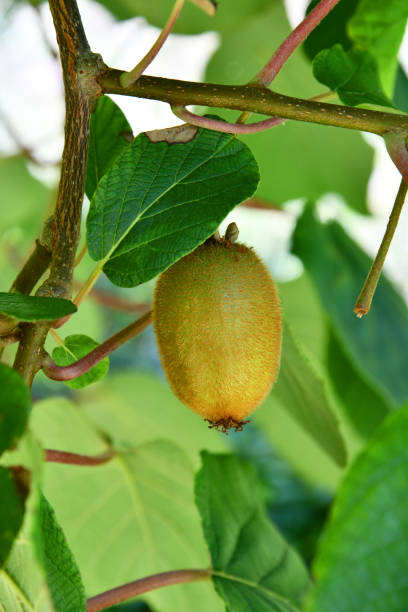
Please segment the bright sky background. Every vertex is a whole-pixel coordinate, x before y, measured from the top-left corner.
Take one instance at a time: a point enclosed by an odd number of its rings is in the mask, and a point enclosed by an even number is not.
[[[33,151],[41,162],[56,162],[61,154],[63,139],[64,102],[59,63],[49,54],[44,38],[56,49],[55,35],[48,6],[43,3],[39,15],[32,7],[23,3],[14,8],[10,20],[6,16],[12,0],[0,0],[0,81],[3,85],[0,91],[0,154],[7,155],[16,151],[16,145],[4,125],[4,120],[11,126],[19,141]],[[129,70],[152,44],[159,32],[140,17],[119,23],[99,4],[90,0],[77,0],[89,42],[93,50],[100,52],[107,64]],[[337,196],[329,195],[325,202],[325,211],[331,201],[330,213],[346,225],[350,232],[371,255],[375,253],[384,230],[389,212],[399,184],[399,175],[386,153],[381,139],[370,135],[366,140],[376,148],[376,167],[369,185],[369,206],[377,218],[366,219],[346,210]],[[241,239],[250,244],[254,244],[260,255],[268,262],[277,278],[283,280],[292,278],[301,273],[301,266],[294,257],[288,255],[289,238],[299,206],[294,202],[286,213],[237,209],[226,221],[222,227],[231,219],[237,221],[241,229]],[[201,80],[207,60],[217,47],[217,34],[210,32],[195,36],[172,35],[159,55],[148,69],[147,73],[187,80]],[[115,100],[124,111],[135,133],[180,123],[166,104],[116,96]],[[408,214],[404,212],[386,266],[390,275],[408,296]],[[289,19],[294,26],[301,20],[308,0],[287,0]],[[46,165],[40,168],[32,166],[32,172],[45,180],[56,180],[55,170]],[[402,64],[408,70],[408,38],[405,37],[400,56]]]

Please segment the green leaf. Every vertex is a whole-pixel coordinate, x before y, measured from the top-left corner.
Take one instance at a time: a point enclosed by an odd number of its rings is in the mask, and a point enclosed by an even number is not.
[[[154,277],[208,238],[234,206],[254,193],[259,177],[256,162],[248,148],[233,136],[202,129],[181,127],[139,135],[118,158],[101,180],[93,197],[87,220],[87,241],[90,255],[95,261],[99,261],[105,273],[114,284],[121,286],[135,286]],[[179,136],[187,141],[179,142]]]
[[[68,547],[63,533],[57,522],[53,511],[40,491],[40,483],[42,467],[42,452],[33,436],[29,434],[22,439],[20,446],[16,451],[6,454],[4,459],[8,465],[18,465],[17,474],[21,472],[21,464],[26,470],[24,484],[29,483],[30,493],[27,502],[23,530],[15,541],[4,568],[0,572],[0,602],[8,612],[21,612],[21,610],[39,610],[39,612],[86,612],[85,595],[78,568]]]
[[[85,593],[80,574],[74,558],[68,546],[63,532],[56,519],[55,513],[43,495],[40,504],[40,520],[44,569],[47,577],[47,581],[55,608],[59,612],[87,612]]]
[[[405,366],[406,350],[408,343],[408,312],[405,303],[385,277],[381,279],[376,291],[371,309],[368,315],[362,319],[357,319],[353,312],[354,305],[371,264],[369,257],[349,238],[338,224],[334,223],[323,225],[318,222],[311,207],[307,207],[299,220],[293,238],[293,250],[302,260],[314,283],[323,305],[329,315],[336,335],[340,340],[346,353],[368,382],[385,401],[395,407],[408,400],[408,379]]]
[[[238,457],[254,466],[264,499],[268,515],[286,539],[299,551],[307,564],[314,558],[317,541],[326,518],[331,496],[319,488],[313,487],[306,481],[300,478],[290,465],[277,454],[275,447],[268,439],[265,433],[252,423],[248,423],[242,432],[230,434],[229,439]]]
[[[264,509],[256,478],[252,467],[241,463],[234,455],[217,455],[202,451],[202,467],[196,477],[196,503],[201,515],[204,534],[210,551],[214,586],[225,602],[227,612],[240,612],[248,609],[248,605],[260,612],[272,610],[294,612],[310,587],[307,571],[296,552],[289,546],[269,520]]]
[[[372,166],[373,152],[358,133],[354,131],[288,120],[285,124],[263,132],[242,137],[243,142],[248,143],[258,163],[261,177],[257,193],[257,197],[275,204],[280,204],[295,198],[317,199],[327,192],[339,192],[354,210],[366,213],[366,189]],[[282,41],[291,31],[281,2],[273,2],[264,12],[250,18],[240,27],[224,36],[217,51],[209,63],[206,75],[206,81],[227,84],[246,83],[255,75],[271,55],[271,40]],[[311,74],[310,65],[299,49],[273,82],[273,89],[283,94],[305,98],[321,93],[321,88]],[[236,120],[238,113],[222,111],[222,117],[232,121]],[[254,115],[251,121],[265,117]]]
[[[344,466],[346,462],[346,452],[343,439],[339,430],[339,425],[332,409],[323,380],[314,370],[292,335],[290,328],[286,325],[284,329],[282,352],[282,361],[278,381],[272,391],[272,397],[277,397],[281,404],[300,425],[339,466]]]
[[[25,429],[30,411],[31,403],[30,393],[22,377],[14,370],[0,362],[0,454],[14,445],[23,433]]]
[[[357,432],[364,438],[369,438],[378,426],[392,409],[392,406],[363,375],[359,368],[352,361],[332,329],[330,329],[327,347],[327,370],[334,388],[346,414]]]
[[[95,112],[91,115],[86,185],[86,195],[91,199],[98,183],[101,178],[107,171],[119,155],[128,145],[133,136],[131,128],[125,116],[119,107],[106,95],[99,98]]]
[[[45,494],[55,510],[81,571],[87,594],[91,596],[135,579],[171,569],[186,567],[208,567],[208,559],[193,498],[194,471],[188,457],[174,444],[168,440],[153,441],[137,444],[137,428],[131,420],[138,422],[138,411],[152,411],[148,398],[139,387],[138,393],[133,393],[133,405],[126,412],[121,404],[110,403],[110,415],[107,426],[102,430],[100,421],[97,429],[93,426],[84,410],[67,401],[50,400],[36,405],[32,420],[33,428],[47,447],[63,449],[86,454],[96,454],[106,450],[106,437],[110,435],[109,426],[116,420],[123,433],[115,446],[119,452],[111,461],[98,467],[82,468],[66,465],[46,464]],[[193,610],[199,612],[221,612],[221,607],[210,582],[176,586],[147,593],[143,598],[157,610]],[[155,413],[156,427],[164,435],[168,435],[160,422],[160,411],[165,412],[165,403]]]
[[[352,44],[347,32],[347,22],[356,10],[357,0],[341,0],[329,13],[324,19],[309,35],[303,43],[303,49],[310,61],[322,50],[331,47],[336,43],[340,43],[345,50],[349,49]],[[320,0],[312,0],[309,5],[306,12],[307,14],[318,4]]]
[[[332,48],[321,50],[313,60],[313,73],[316,79],[338,93],[344,104],[353,106],[364,103],[368,103],[392,107],[393,105],[382,90],[378,72],[378,66],[375,58],[370,52],[358,49],[344,50],[341,44],[335,44]]]
[[[217,10],[214,16],[207,15],[191,3],[186,3],[174,28],[175,32],[186,34],[194,34],[206,31],[232,31],[241,24],[245,23],[246,19],[260,11],[270,4],[270,0],[222,0],[218,5]],[[174,4],[174,0],[163,0],[159,2],[146,0],[98,0],[119,19],[127,19],[137,16],[142,16],[152,24],[161,29],[167,21]],[[196,0],[197,5],[204,0]],[[213,5],[217,3],[210,1]],[[209,0],[205,0],[206,5]]]
[[[99,344],[89,337],[81,334],[66,336],[63,346],[59,346],[53,350],[52,357],[56,364],[60,366],[65,366],[77,361],[88,354],[99,345]],[[64,381],[67,386],[76,389],[80,389],[100,380],[106,375],[109,369],[109,358],[107,357],[95,365],[92,369],[72,380]]]
[[[392,94],[398,62],[397,55],[405,29],[408,15],[408,6],[406,0],[359,0],[356,10],[348,24],[348,34],[357,48],[371,52],[378,62],[381,81],[387,95]]]
[[[54,298],[30,296],[14,293],[0,292],[0,312],[5,315],[11,316],[23,321],[54,320],[76,312],[77,308],[71,301],[59,298]]]
[[[406,552],[406,544],[408,536],[408,515],[406,508],[408,481],[408,410],[406,407],[399,412],[389,416],[376,433],[374,437],[349,470],[340,488],[332,510],[331,518],[321,543],[314,569],[317,585],[309,611],[335,610],[339,612],[359,612],[364,609],[373,612],[403,612],[406,608],[407,595],[406,578],[408,570],[408,558]]]
[[[0,467],[0,498],[2,501],[0,505],[0,568],[2,567],[10,551],[15,538],[19,531],[23,522],[27,492],[20,486],[17,473],[5,467]]]

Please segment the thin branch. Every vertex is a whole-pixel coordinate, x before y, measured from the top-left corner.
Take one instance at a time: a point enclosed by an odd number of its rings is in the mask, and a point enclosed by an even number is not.
[[[54,380],[64,381],[71,380],[87,372],[98,363],[129,340],[143,331],[152,321],[152,311],[149,311],[138,319],[108,339],[97,347],[87,355],[74,363],[66,366],[58,366],[49,355],[43,359],[42,366],[44,373],[50,378]]]
[[[68,452],[51,449],[44,449],[45,461],[58,463],[82,466],[98,466],[108,462],[115,456],[116,453],[112,448],[100,454],[92,456]]]
[[[242,86],[231,86],[206,83],[196,83],[143,75],[133,85],[126,89],[120,84],[121,70],[108,69],[97,78],[105,93],[112,93],[148,99],[160,100],[174,106],[198,105],[252,112],[272,116],[375,133],[381,135],[392,130],[400,130],[408,132],[408,116],[319,102],[314,100],[306,100],[282,95],[265,88],[248,85]]]
[[[139,63],[130,71],[121,75],[121,85],[126,88],[133,84],[140,77],[156,56],[162,47],[172,30],[179,16],[184,4],[185,0],[176,0],[170,15],[164,27],[160,33],[157,39],[149,51]]]
[[[192,113],[182,106],[172,106],[171,108],[173,113],[182,120],[192,125],[225,133],[236,134],[248,134],[260,132],[278,125],[284,122],[286,120],[280,118],[274,117],[247,125],[235,123],[231,123],[202,116],[197,115]]]
[[[265,87],[269,85],[292,54],[307,37],[312,32],[334,7],[341,0],[321,0],[295,29],[289,35],[285,40],[278,48],[272,57],[262,70],[251,80],[251,84],[257,84]]]
[[[182,583],[206,580],[211,579],[211,570],[207,569],[186,569],[161,573],[131,582],[124,585],[97,595],[87,600],[87,612],[98,612],[114,605],[135,597],[149,591],[164,587]]]
[[[398,224],[399,217],[407,194],[407,185],[402,178],[400,185],[389,219],[384,236],[361,292],[354,307],[354,311],[357,317],[361,318],[369,312],[374,294],[380,277],[385,260],[387,254],[393,237]]]

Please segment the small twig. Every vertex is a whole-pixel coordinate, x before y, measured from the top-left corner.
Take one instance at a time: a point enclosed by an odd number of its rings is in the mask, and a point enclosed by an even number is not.
[[[184,0],[176,0],[170,15],[164,27],[153,45],[149,51],[139,63],[129,72],[122,74],[120,81],[123,87],[127,88],[135,82],[137,81],[159,52],[172,30],[179,16],[184,4]]]
[[[251,80],[251,84],[255,84],[266,87],[270,84],[291,55],[307,37],[319,24],[340,0],[321,0],[296,28],[295,28],[278,48],[263,69]]]
[[[192,113],[182,106],[172,106],[171,108],[173,113],[178,117],[189,124],[208,129],[231,134],[249,134],[259,132],[283,123],[285,119],[274,117],[251,124],[247,125],[235,123],[231,123],[202,116],[197,115]]]
[[[367,314],[370,308],[374,294],[376,288],[381,274],[385,259],[397,226],[400,215],[407,193],[407,185],[402,178],[400,185],[389,219],[384,236],[361,292],[354,307],[354,311],[357,317],[360,318]]]
[[[97,347],[86,356],[71,364],[66,366],[58,366],[48,354],[42,361],[42,368],[46,376],[54,380],[63,381],[71,380],[87,372],[106,357],[125,343],[137,335],[147,327],[152,321],[152,311],[149,311],[138,319],[108,339]]]
[[[161,573],[134,581],[95,596],[87,600],[87,612],[96,612],[135,597],[149,591],[176,584],[205,580],[209,580],[211,576],[211,570],[207,569],[186,569]]]
[[[51,449],[44,449],[45,461],[58,463],[82,466],[97,466],[109,462],[115,455],[116,453],[112,448],[100,454],[91,456],[68,452]]]

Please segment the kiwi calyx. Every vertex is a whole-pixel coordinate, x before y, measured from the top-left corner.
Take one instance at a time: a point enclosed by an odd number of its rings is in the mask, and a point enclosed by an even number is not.
[[[227,435],[228,435],[230,429],[234,429],[235,432],[242,431],[244,426],[250,422],[250,420],[236,420],[231,417],[226,417],[212,422],[209,418],[204,420],[209,423],[209,429],[216,429]]]

